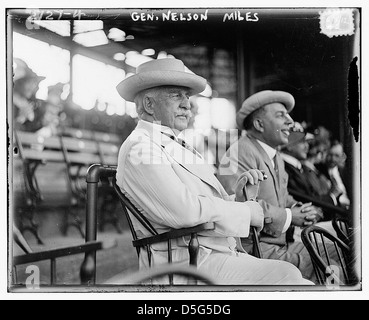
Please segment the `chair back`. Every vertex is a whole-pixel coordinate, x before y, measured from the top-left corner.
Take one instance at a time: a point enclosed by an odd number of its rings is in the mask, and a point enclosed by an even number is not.
[[[151,235],[158,235],[158,233],[155,229],[147,219],[132,203],[123,193],[118,185],[115,176],[112,180],[113,187],[119,199],[129,225],[130,230],[134,241],[139,239],[138,238],[137,234],[134,228],[132,220],[129,214],[129,212],[136,218],[145,229],[149,231]],[[137,253],[139,257],[140,250],[139,247],[136,247]]]
[[[318,282],[322,285],[327,285],[331,286],[336,285],[347,285],[352,284],[356,281],[353,270],[354,264],[349,246],[328,231],[315,225],[304,228],[301,234],[302,242],[303,242],[310,255],[317,278]]]
[[[350,239],[351,235],[350,232],[349,223],[347,219],[340,217],[334,217],[332,220],[332,225],[337,234],[338,238],[348,245],[350,245]]]
[[[132,244],[136,248],[138,256],[140,255],[140,249],[145,247],[148,258],[150,268],[152,255],[151,250],[151,245],[159,243],[167,242],[168,264],[172,264],[172,240],[188,236],[191,238],[188,244],[189,260],[189,265],[197,267],[198,253],[200,247],[197,234],[200,232],[210,231],[215,229],[215,224],[212,222],[203,223],[193,227],[178,229],[171,229],[167,232],[162,233],[158,233],[148,220],[132,203],[122,192],[116,181],[117,167],[104,166],[100,164],[94,164],[88,169],[86,181],[87,185],[86,210],[86,241],[96,241],[97,233],[97,215],[98,211],[97,207],[98,187],[98,183],[103,180],[110,179],[114,189],[120,201],[131,231],[133,239]],[[96,267],[96,255],[92,253],[87,253],[84,261],[84,265],[89,267],[84,278],[85,282],[90,281],[94,282]],[[147,229],[151,236],[139,239],[132,222],[130,213],[141,223],[143,227]],[[173,286],[173,274],[172,271],[169,275],[169,284]],[[189,281],[194,285],[196,281],[192,280]]]

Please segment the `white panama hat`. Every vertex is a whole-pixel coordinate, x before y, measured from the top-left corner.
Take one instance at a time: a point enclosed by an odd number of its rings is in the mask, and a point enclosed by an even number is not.
[[[185,67],[182,61],[174,58],[168,58],[164,59],[152,60],[142,64],[137,69],[135,75],[127,78],[118,84],[117,89],[118,93],[126,100],[132,102],[138,93],[146,89],[161,86],[171,85],[176,86],[186,87],[191,90],[190,94],[194,95],[204,91],[207,83],[205,79],[200,76],[185,71]]]

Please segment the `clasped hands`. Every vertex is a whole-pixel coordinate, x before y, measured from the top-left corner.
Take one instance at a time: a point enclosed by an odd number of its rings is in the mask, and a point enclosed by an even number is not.
[[[296,205],[291,208],[292,214],[292,224],[296,226],[303,227],[309,226],[317,222],[322,219],[322,214],[321,209],[314,206],[313,206],[311,202],[307,203],[303,203],[299,202]]]
[[[267,178],[266,174],[262,171],[257,169],[250,169],[239,176],[235,186],[236,201],[241,202],[252,200],[256,200],[257,195],[258,191],[259,183]],[[298,202],[291,208],[292,216],[292,224],[296,226],[305,227],[311,225],[315,223],[321,219],[323,215],[320,208],[313,206],[311,202],[305,203]],[[252,225],[260,227],[263,223],[261,215],[264,215],[259,213],[260,210],[255,210],[252,216],[253,216],[254,223]],[[249,191],[249,194],[246,192]]]

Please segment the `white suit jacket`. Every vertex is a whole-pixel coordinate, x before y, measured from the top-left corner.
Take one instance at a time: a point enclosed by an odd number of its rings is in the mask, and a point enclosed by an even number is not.
[[[163,133],[174,135],[172,130],[166,127],[140,120],[136,128],[122,145],[119,153],[117,173],[117,184],[133,203],[138,207],[159,233],[166,232],[171,228],[175,229],[189,227],[208,222],[214,222],[216,227],[214,231],[207,231],[199,235],[200,249],[198,263],[199,267],[213,251],[235,254],[236,250],[244,252],[239,241],[239,237],[247,237],[249,233],[251,208],[255,209],[256,203],[244,202],[235,202],[233,197],[228,195],[213,173],[213,169],[198,156]],[[188,251],[186,246],[189,240],[184,238],[173,242],[173,262],[188,262]],[[167,243],[152,245],[153,265],[167,262]],[[150,236],[137,220],[132,217],[134,228],[140,236]],[[140,254],[140,267],[147,266],[147,254]]]

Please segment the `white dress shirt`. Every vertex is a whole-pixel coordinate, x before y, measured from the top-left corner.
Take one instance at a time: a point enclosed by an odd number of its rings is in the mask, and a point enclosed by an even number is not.
[[[343,182],[337,166],[333,167],[328,170],[329,176],[330,176],[332,181],[335,181],[336,185],[336,188],[342,192],[341,196],[339,198],[339,202],[342,204],[346,205],[350,205],[350,201],[347,195],[347,192],[345,186]]]
[[[294,157],[290,155],[283,153],[281,153],[281,156],[283,160],[291,165],[297,169],[301,171],[302,169],[302,165],[300,161]]]

